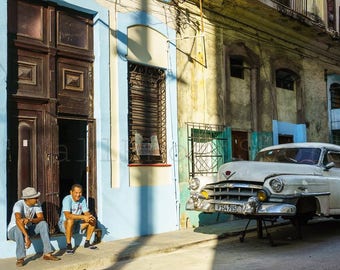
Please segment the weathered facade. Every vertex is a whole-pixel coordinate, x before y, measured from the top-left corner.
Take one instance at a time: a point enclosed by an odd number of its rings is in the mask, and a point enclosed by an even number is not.
[[[0,126],[0,191],[4,195],[0,201],[0,212],[6,213],[6,218],[0,220],[1,233],[0,238],[1,257],[14,257],[15,243],[7,240],[6,229],[13,202],[17,200],[24,186],[31,185],[39,189],[51,229],[53,246],[57,249],[64,247],[63,237],[56,235],[54,230],[60,209],[60,202],[73,182],[83,183],[92,209],[97,216],[104,241],[164,232],[228,219],[228,216],[210,216],[185,211],[185,203],[188,197],[187,179],[200,173],[213,178],[220,164],[231,159],[252,159],[258,149],[267,145],[290,141],[324,141],[339,142],[339,112],[338,91],[340,84],[340,54],[338,42],[338,1],[308,1],[184,0],[91,0],[9,1],[1,0],[0,21],[0,96],[1,117]],[[38,251],[42,248],[35,243],[28,252]]]
[[[318,141],[327,142],[337,142],[337,105],[331,105],[336,104],[340,54],[338,39],[338,1],[239,1],[186,1],[179,4],[182,11],[180,18],[182,26],[179,30],[178,53],[178,101],[179,113],[178,117],[180,150],[185,150],[179,152],[180,166],[181,206],[185,205],[187,197],[186,187],[188,178],[197,175],[213,176],[220,162],[238,159],[252,159],[258,149],[268,145],[286,142]],[[228,216],[224,217],[187,212],[181,207],[181,227],[195,226],[228,219]],[[331,102],[330,85],[333,85],[333,102]]]

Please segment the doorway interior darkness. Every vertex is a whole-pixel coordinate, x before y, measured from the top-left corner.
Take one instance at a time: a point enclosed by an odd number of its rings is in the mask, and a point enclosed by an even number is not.
[[[292,135],[285,135],[279,134],[279,144],[292,143],[294,142],[294,136]]]
[[[81,184],[83,187],[83,195],[86,196],[87,184],[87,145],[87,122],[79,120],[72,120],[58,119],[59,133],[59,160],[60,198],[61,201],[66,195],[68,195],[73,184]]]

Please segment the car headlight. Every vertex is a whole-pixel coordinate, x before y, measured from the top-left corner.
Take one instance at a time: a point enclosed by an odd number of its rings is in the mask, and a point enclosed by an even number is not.
[[[200,180],[198,178],[194,177],[195,178],[190,178],[188,182],[189,186],[189,189],[194,190],[198,189],[200,185]]]
[[[279,178],[275,178],[271,180],[270,181],[269,183],[270,185],[273,190],[274,191],[278,193],[282,191],[284,187],[284,183],[282,179]]]
[[[264,190],[259,190],[257,193],[257,197],[260,202],[263,202],[267,200],[268,196],[266,191]]]

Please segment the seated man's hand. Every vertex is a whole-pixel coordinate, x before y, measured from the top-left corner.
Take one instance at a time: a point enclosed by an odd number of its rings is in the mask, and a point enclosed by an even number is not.
[[[28,249],[31,245],[31,241],[29,237],[30,236],[25,236],[25,248]]]
[[[24,220],[24,224],[27,225],[31,223],[32,223],[32,219],[25,218]]]
[[[87,217],[86,215],[85,222],[86,222],[92,225],[94,225],[96,222],[96,220],[94,216],[90,215],[88,215]]]
[[[91,225],[95,225],[96,223],[96,218],[95,217],[91,215],[89,220],[89,224]]]

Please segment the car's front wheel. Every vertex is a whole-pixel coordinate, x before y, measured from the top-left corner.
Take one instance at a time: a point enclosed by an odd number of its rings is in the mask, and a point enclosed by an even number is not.
[[[306,197],[308,198],[303,198],[298,201],[296,206],[297,208],[297,212],[295,216],[291,219],[292,224],[296,227],[298,233],[298,237],[302,239],[302,232],[301,228],[302,226],[307,224],[309,220],[310,220],[315,216],[316,210],[316,202],[315,198],[311,197]]]

